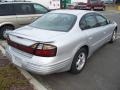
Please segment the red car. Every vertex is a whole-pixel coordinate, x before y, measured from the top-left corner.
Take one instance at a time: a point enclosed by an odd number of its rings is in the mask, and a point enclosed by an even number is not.
[[[104,12],[105,8],[105,5],[103,1],[99,0],[79,0],[79,2],[76,2],[67,6],[69,7],[67,8],[72,9],[79,9],[92,10],[103,10]]]

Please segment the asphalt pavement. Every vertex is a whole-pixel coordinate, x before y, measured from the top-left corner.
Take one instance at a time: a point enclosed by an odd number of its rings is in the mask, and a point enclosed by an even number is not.
[[[115,43],[111,44],[107,44],[103,46],[94,53],[88,60],[86,66],[82,72],[80,74],[74,75],[68,72],[66,72],[44,76],[33,74],[32,75],[38,80],[42,83],[48,88],[54,90],[120,90],[120,39],[119,37],[118,39]],[[116,21],[118,24],[118,33],[120,33],[120,14],[119,13],[115,13],[111,12],[112,13],[105,13],[106,16],[111,19]],[[119,35],[120,38],[120,34]]]

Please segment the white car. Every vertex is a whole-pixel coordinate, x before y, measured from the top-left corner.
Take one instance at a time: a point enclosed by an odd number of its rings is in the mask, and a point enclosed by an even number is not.
[[[2,40],[5,32],[6,31],[13,30],[22,26],[28,25],[29,24],[34,21],[38,18],[45,14],[46,13],[50,11],[50,10],[40,4],[29,2],[1,2],[0,5],[0,38],[2,38]]]
[[[21,28],[17,29],[14,31],[10,32],[7,36],[8,48],[7,46],[6,52],[12,63],[22,68],[35,73],[43,75],[59,72],[67,71],[69,70],[73,73],[78,73],[82,70],[85,65],[87,59],[91,56],[94,51],[104,44],[108,42],[112,42],[115,41],[117,32],[117,24],[114,22],[107,20],[105,17],[98,13],[93,11],[77,10],[55,10],[44,15],[31,24]]]

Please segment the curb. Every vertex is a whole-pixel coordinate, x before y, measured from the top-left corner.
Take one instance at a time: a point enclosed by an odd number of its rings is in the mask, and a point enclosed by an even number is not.
[[[29,79],[29,82],[33,85],[35,90],[49,90],[46,88],[39,82],[34,78],[26,71],[18,67],[18,68],[25,77],[28,81]]]
[[[35,90],[48,90],[46,87],[39,82],[30,74],[26,71],[18,67],[17,67],[19,71],[20,71],[22,75],[24,75],[27,80],[32,84]],[[0,44],[0,49],[1,53],[5,56],[5,51],[3,46],[1,45]]]
[[[3,45],[0,45],[0,49],[1,53],[5,56],[5,51],[3,47],[1,46]]]

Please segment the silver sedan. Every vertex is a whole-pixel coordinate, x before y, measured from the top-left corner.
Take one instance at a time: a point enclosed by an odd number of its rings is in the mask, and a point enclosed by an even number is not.
[[[94,51],[104,44],[109,42],[113,42],[116,40],[117,30],[117,24],[113,21],[111,21],[107,19],[102,15],[98,13],[93,11],[77,10],[55,10],[44,15],[31,24],[21,28],[17,29],[14,31],[10,32],[7,36],[8,47],[6,49],[7,56],[8,56],[12,63],[22,68],[35,73],[43,75],[60,72],[67,71],[71,71],[71,72],[76,74],[80,72],[84,67],[87,59],[91,56]]]

